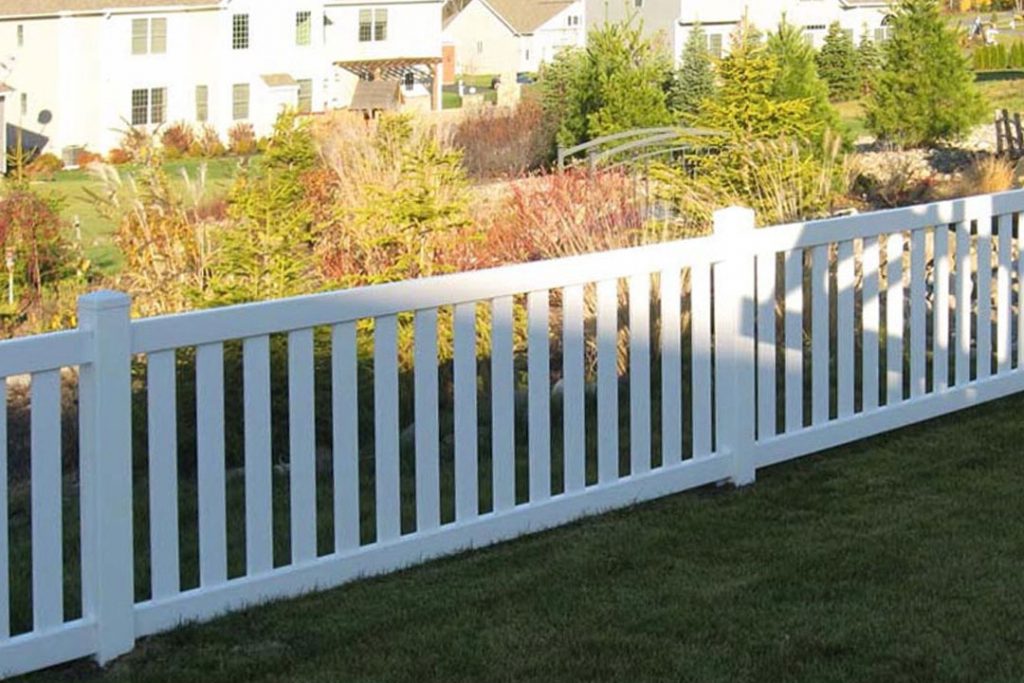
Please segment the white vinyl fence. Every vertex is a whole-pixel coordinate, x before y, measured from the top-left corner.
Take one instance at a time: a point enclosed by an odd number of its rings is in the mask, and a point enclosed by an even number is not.
[[[0,343],[0,395],[8,409],[0,433],[0,675],[14,675],[89,655],[104,663],[134,648],[135,639],[271,599],[292,596],[556,526],[587,515],[718,482],[753,483],[756,469],[1017,392],[1024,387],[1024,317],[1017,302],[1024,279],[1021,191],[755,231],[751,211],[730,208],[717,214],[714,237],[153,319],[129,320],[129,298],[109,291],[82,297],[78,330]]]

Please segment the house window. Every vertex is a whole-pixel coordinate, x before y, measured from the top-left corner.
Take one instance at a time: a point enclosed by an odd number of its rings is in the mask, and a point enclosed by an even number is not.
[[[387,9],[378,9],[374,10],[364,9],[359,11],[359,42],[377,42],[387,40]]]
[[[148,19],[132,19],[132,36],[131,49],[133,55],[156,54],[166,53],[167,47],[167,18],[158,18]]]
[[[484,45],[483,41],[478,41],[477,44],[477,52],[478,54],[482,54],[484,50]]]
[[[250,44],[250,35],[249,31],[250,27],[249,18],[249,14],[235,14],[232,18],[232,48],[235,50],[244,50],[249,48]]]
[[[17,42],[17,47],[24,47],[24,25],[20,24],[16,28]]]
[[[312,14],[308,11],[296,12],[296,31],[295,38],[297,46],[308,46],[311,44],[312,26]]]
[[[209,88],[205,85],[198,85],[196,88],[196,120],[199,122],[207,122],[209,118]]]
[[[28,116],[28,97],[27,93],[20,93],[20,116]]]
[[[233,84],[233,120],[244,120],[249,118],[250,102],[250,88],[249,84]]]
[[[579,26],[580,22],[580,17],[577,15],[571,15],[567,17],[568,26],[572,27]]]
[[[404,86],[406,91],[410,91],[414,89],[415,83],[415,76],[414,72],[410,71],[404,74]]]
[[[854,29],[843,29],[842,31],[845,36],[851,41],[849,42],[854,42],[855,38]]]
[[[144,89],[133,89],[131,95],[131,125],[136,126],[144,126],[150,124],[158,125],[166,122],[166,88],[158,88]]]
[[[723,36],[720,34],[707,34],[707,48],[710,55],[716,58],[721,58],[723,53]]]
[[[882,26],[874,30],[874,42],[879,43],[887,41],[891,36],[891,28],[887,26]]]
[[[299,113],[309,113],[312,111],[313,89],[313,83],[312,79],[297,79],[298,89],[297,106]]]

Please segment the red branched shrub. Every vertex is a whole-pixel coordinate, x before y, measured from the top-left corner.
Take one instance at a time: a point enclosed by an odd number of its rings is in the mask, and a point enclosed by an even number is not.
[[[62,268],[66,265],[67,247],[63,237],[63,226],[57,202],[45,198],[26,187],[16,187],[0,199],[0,258],[5,260],[8,254],[12,257],[15,267],[15,277],[20,284],[31,288],[38,297],[44,285],[60,278]]]
[[[177,122],[164,129],[161,135],[161,141],[166,157],[170,159],[176,159],[181,158],[187,155],[195,141],[195,134],[187,122]]]
[[[113,165],[121,165],[126,164],[132,161],[133,157],[131,153],[120,147],[117,147],[110,150],[107,156],[108,162]]]
[[[228,132],[229,150],[232,154],[243,156],[251,155],[257,151],[257,139],[252,124],[246,123],[238,123],[231,128]]]
[[[521,101],[514,109],[501,109],[493,107],[483,107],[469,114],[454,129],[453,144],[463,151],[465,169],[471,177],[480,178],[516,177],[539,168],[549,159],[554,143],[553,129],[545,117],[543,109],[539,103],[530,99]]]

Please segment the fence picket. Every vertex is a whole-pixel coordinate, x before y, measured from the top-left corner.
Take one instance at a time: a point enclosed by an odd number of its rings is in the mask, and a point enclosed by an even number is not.
[[[682,360],[681,337],[681,273],[677,270],[664,270],[660,276],[660,298],[661,398],[661,445],[663,466],[678,463],[682,460]]]
[[[246,546],[247,575],[257,575],[273,569],[273,493],[272,486],[273,466],[271,449],[272,439],[270,340],[268,336],[261,336],[243,340],[243,394],[244,416]]]
[[[214,586],[227,581],[226,481],[225,460],[223,344],[215,343],[199,346],[196,351],[197,455],[199,522],[200,587]]]
[[[933,356],[933,389],[937,392],[946,390],[949,385],[949,349],[950,327],[950,307],[949,303],[951,266],[949,250],[949,226],[938,225],[933,234],[934,287]]]
[[[756,282],[758,302],[757,317],[757,361],[758,423],[757,438],[768,438],[776,435],[777,428],[776,407],[777,402],[776,389],[776,253],[758,256],[756,263]]]
[[[692,446],[694,458],[708,457],[712,452],[713,427],[711,410],[712,400],[712,340],[711,317],[712,295],[710,266],[704,265],[691,267],[691,313],[692,379],[691,393],[692,399]]]
[[[598,408],[598,424],[602,425],[602,432],[598,442],[598,483],[608,483],[618,478],[619,473],[618,456],[619,452],[618,415],[618,283],[614,279],[598,282],[596,288],[597,302]]]
[[[976,377],[981,380],[992,375],[992,299],[991,276],[992,240],[992,218],[984,217],[977,220],[977,306],[976,329]]]
[[[494,505],[494,511],[512,510],[516,503],[515,448],[514,323],[514,299],[509,296],[494,299],[492,303],[492,424],[492,474]]]
[[[635,475],[651,470],[651,376],[650,337],[650,297],[651,283],[649,274],[641,274],[629,278],[629,325],[630,399],[630,443],[631,463],[630,474]]]
[[[61,377],[59,369],[33,374],[31,380],[30,454],[31,496],[32,582],[34,631],[53,629],[63,623],[62,466],[61,449]]]
[[[854,415],[855,395],[855,288],[856,284],[855,275],[854,246],[852,241],[839,242],[837,249],[837,329],[836,333],[837,355],[837,416],[842,419]]]
[[[376,539],[377,543],[393,541],[401,535],[399,440],[399,405],[397,352],[397,319],[394,315],[374,319],[374,380],[375,446],[375,495]]]
[[[316,456],[315,392],[314,383],[314,336],[312,328],[290,332],[288,339],[289,456],[291,551],[293,563],[307,562],[317,557]]]
[[[549,292],[545,290],[527,294],[528,319],[528,427],[529,467],[529,498],[531,503],[545,500],[551,496],[551,420],[550,345],[549,340],[550,318]]]
[[[1011,215],[999,216],[998,231],[997,309],[997,340],[996,344],[997,362],[997,371],[1001,374],[1007,372],[1011,369],[1011,351],[1012,347],[1011,318],[1011,264],[1012,260],[1011,243],[1013,226]]]
[[[819,425],[828,421],[830,405],[830,318],[829,265],[830,257],[828,244],[813,248],[811,265],[812,275],[811,285],[812,365],[812,424]]]
[[[562,388],[565,486],[567,492],[583,490],[586,483],[585,379],[584,354],[584,287],[571,285],[563,290],[563,384]]]
[[[962,386],[970,381],[972,296],[972,269],[970,249],[970,225],[964,221],[956,224],[956,335],[955,382],[956,386]]]
[[[798,430],[804,427],[803,350],[803,278],[804,272],[803,251],[798,249],[792,251],[786,256],[784,277],[785,289],[784,301],[785,305],[784,331],[785,335],[785,425],[787,433]]]
[[[8,531],[9,519],[8,482],[7,429],[8,414],[7,391],[7,378],[0,376],[0,640],[8,638],[10,634],[10,596],[9,543]]]
[[[862,249],[862,332],[863,336],[862,349],[863,358],[862,367],[862,394],[863,410],[867,412],[879,408],[880,380],[880,297],[880,250],[878,237],[863,238]]]
[[[416,312],[414,324],[414,384],[415,470],[416,528],[419,532],[435,530],[440,524],[439,399],[438,350],[437,332],[438,322],[438,309],[428,309]]]
[[[332,429],[333,459],[333,507],[335,552],[339,553],[360,547],[360,512],[357,339],[356,323],[350,322],[332,326]]]
[[[1016,237],[1017,257],[1016,271],[1017,291],[1017,332],[1016,343],[1017,369],[1024,369],[1024,215],[1017,213],[1017,233]]]
[[[888,236],[886,244],[886,350],[887,399],[886,405],[890,406],[903,400],[904,300],[903,267],[904,239],[902,233],[893,233]]]
[[[927,233],[924,229],[911,232],[910,279],[910,330],[909,334],[910,356],[910,396],[915,397],[924,395],[926,391],[927,339],[926,322],[926,275],[925,252]]]
[[[479,511],[478,494],[477,396],[476,311],[476,303],[465,303],[454,306],[454,390],[455,412],[454,420],[455,438],[455,521],[465,521],[476,517]]]
[[[176,395],[176,355],[173,350],[149,354],[147,361],[147,402],[150,526],[151,584],[153,599],[165,598],[178,593],[180,589],[177,426]]]

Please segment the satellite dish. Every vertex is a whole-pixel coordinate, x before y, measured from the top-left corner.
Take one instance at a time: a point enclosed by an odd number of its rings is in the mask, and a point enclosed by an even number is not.
[[[52,112],[45,109],[39,112],[38,119],[38,123],[42,125],[47,125],[52,121],[53,117]]]

